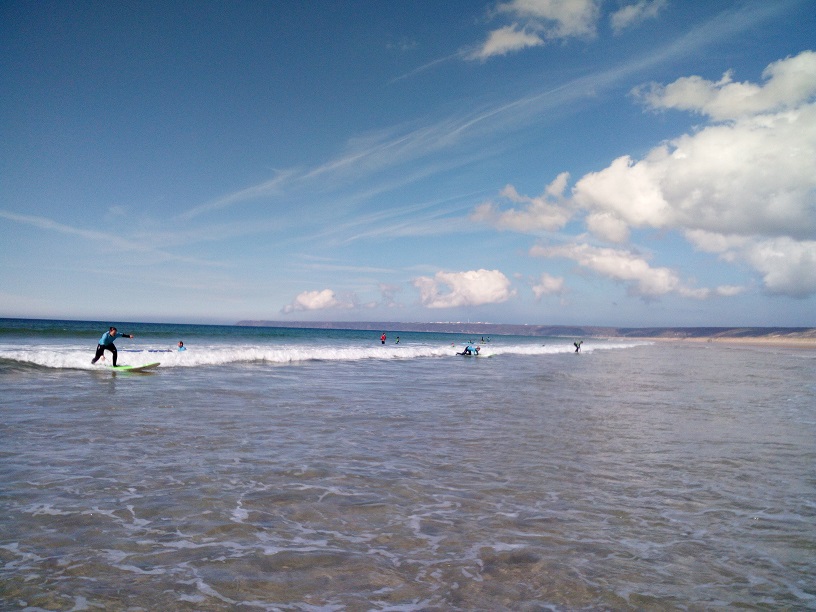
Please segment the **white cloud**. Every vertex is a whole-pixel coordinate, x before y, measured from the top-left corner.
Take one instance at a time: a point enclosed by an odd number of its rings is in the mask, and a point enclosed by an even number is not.
[[[495,202],[487,202],[477,207],[471,215],[471,220],[488,224],[497,228],[522,232],[532,232],[540,230],[554,231],[563,228],[572,216],[572,212],[564,203],[563,193],[568,179],[568,173],[562,173],[547,187],[542,195],[534,198],[520,195],[512,185],[507,185],[499,195],[513,204],[521,204],[521,208],[511,208],[503,211]]]
[[[680,286],[680,281],[676,274],[667,268],[652,268],[645,259],[628,251],[595,247],[585,244],[572,244],[560,246],[536,246],[531,249],[530,255],[551,258],[557,257],[571,259],[580,265],[608,278],[628,283],[630,288],[630,293],[647,297],[656,297],[676,291]]]
[[[532,286],[533,291],[537,299],[541,299],[543,296],[548,295],[561,294],[564,290],[564,279],[561,277],[555,277],[543,272],[538,282]]]
[[[599,2],[595,0],[513,0],[508,3],[499,5],[498,11],[509,13],[519,18],[526,18],[540,25],[547,33],[550,38],[565,38],[575,36],[589,36],[594,35],[599,14]]]
[[[635,164],[629,156],[623,156],[613,161],[609,167],[599,172],[588,174],[578,181],[573,190],[573,199],[577,205],[590,211],[605,215],[608,219],[604,225],[609,226],[612,220],[618,222],[618,233],[620,233],[620,222],[637,227],[647,226],[662,227],[668,223],[672,216],[673,211],[663,196],[660,184],[665,172],[664,161],[667,156],[666,148],[660,148],[653,151],[650,158]],[[599,228],[601,224],[596,220],[593,225]]]
[[[697,231],[688,233],[687,237],[695,247],[703,251],[718,253],[723,260],[732,262],[745,261],[761,274],[766,291],[772,294],[786,295],[797,298],[805,298],[816,293],[816,241],[810,240],[799,241],[784,237],[769,239],[747,238],[739,236],[731,236]]]
[[[690,230],[684,233],[686,238],[696,249],[706,252],[715,253],[724,253],[731,250],[742,248],[750,242],[750,238],[742,236],[727,235],[699,230]]]
[[[706,115],[715,120],[727,120],[755,114],[778,111],[793,108],[813,97],[816,93],[816,52],[804,51],[798,55],[772,63],[763,71],[764,85],[745,82],[739,83],[733,82],[731,72],[726,72],[720,81],[714,82],[706,80],[698,76],[685,77],[665,86],[653,83],[646,87],[638,87],[632,93],[643,100],[652,109],[674,109],[691,111]]]
[[[321,291],[305,291],[299,294],[292,303],[284,307],[281,312],[287,314],[296,311],[321,310],[340,307],[346,308],[350,305],[342,302],[337,299],[333,290],[329,289],[325,289]]]
[[[761,274],[766,291],[772,294],[785,295],[797,298],[804,298],[816,294],[816,241],[810,240],[798,241],[785,237],[769,239],[752,238],[699,231],[686,232],[686,237],[698,250],[719,254],[723,260],[731,262],[746,262]]]
[[[728,285],[724,285],[716,288],[715,290],[715,294],[722,297],[732,297],[742,293],[745,291],[745,287]]]
[[[433,278],[427,277],[419,277],[413,280],[413,285],[419,290],[421,304],[429,308],[444,308],[464,306],[474,306],[504,302],[517,293],[510,288],[510,280],[498,270],[490,270],[480,269],[471,271],[459,272],[437,272]]]
[[[799,242],[786,238],[775,239],[758,242],[747,249],[745,255],[746,260],[762,274],[766,290],[771,293],[787,295],[799,298],[804,298],[816,293],[816,241],[803,241]]]
[[[816,182],[816,105],[810,104],[797,109],[776,114],[745,118],[731,123],[713,125],[654,149],[645,159],[635,162],[627,156],[619,158],[604,170],[586,175],[576,183],[573,193],[575,203],[591,212],[608,214],[634,227],[698,229],[712,232],[742,235],[787,235],[801,238],[812,236],[816,226],[813,210]]]
[[[518,24],[513,24],[493,31],[489,34],[488,39],[483,46],[469,55],[469,59],[477,59],[484,60],[490,57],[503,55],[530,47],[543,45],[544,41],[539,35],[518,26]]]
[[[639,162],[624,154],[606,168],[583,176],[573,187],[571,200],[563,196],[569,175],[562,173],[538,198],[521,195],[510,185],[501,192],[505,207],[490,201],[473,210],[471,220],[487,223],[499,229],[526,232],[561,230],[576,214],[583,214],[586,227],[594,235],[611,243],[626,244],[631,228],[650,228],[681,233],[696,249],[717,254],[725,262],[747,265],[759,274],[767,292],[801,298],[816,294],[813,268],[816,227],[816,73],[816,53],[809,51],[768,65],[763,86],[743,83],[732,89],[728,78],[718,83],[696,81],[697,90],[653,87],[648,102],[652,108],[680,108],[727,120],[712,121],[696,130],[655,147]],[[592,260],[590,251],[573,250],[570,257],[601,274],[629,284],[631,292],[649,297],[669,292],[698,297],[736,295],[743,287],[722,287],[709,290],[688,288],[670,269],[651,269],[646,261],[609,252],[600,260]]]
[[[626,284],[629,294],[649,299],[653,299],[672,293],[691,298],[702,299],[709,297],[712,293],[710,289],[692,287],[682,282],[677,273],[667,267],[653,267],[641,256],[630,251],[596,247],[586,244],[571,244],[559,246],[535,246],[530,251],[531,256],[554,258],[565,258],[573,260],[579,265],[604,277]]]
[[[622,243],[629,239],[629,228],[651,228],[680,231],[698,250],[720,254],[723,261],[747,263],[761,275],[767,292],[802,297],[816,293],[816,284],[809,264],[813,262],[816,233],[816,107],[816,53],[810,51],[770,64],[764,72],[766,84],[732,83],[729,76],[715,84],[696,77],[681,79],[666,87],[654,86],[644,97],[651,108],[673,108],[697,111],[718,120],[655,148],[639,162],[622,155],[603,170],[585,175],[576,184],[572,191],[574,205],[586,213],[585,222],[590,232],[606,241]]]
[[[543,45],[548,40],[576,37],[587,37],[595,35],[599,12],[599,0],[514,0],[497,6],[497,13],[508,15],[515,20],[513,24],[496,29],[489,33],[487,39],[480,48],[464,56],[468,59],[486,60],[491,57],[503,55],[530,47]]]
[[[667,5],[667,0],[641,0],[634,4],[628,5],[621,8],[610,16],[610,23],[615,34],[619,34],[626,29],[637,25],[648,19],[656,18],[661,10]]]
[[[629,228],[627,224],[618,217],[608,212],[599,212],[587,215],[585,219],[586,225],[590,232],[602,239],[610,242],[619,243],[625,243],[629,238]]]

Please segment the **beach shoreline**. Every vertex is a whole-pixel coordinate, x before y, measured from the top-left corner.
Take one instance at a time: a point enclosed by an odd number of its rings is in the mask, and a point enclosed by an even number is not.
[[[658,336],[656,337],[642,337],[636,339],[647,341],[653,341],[673,343],[698,344],[716,343],[720,345],[739,346],[796,348],[803,349],[816,350],[816,338],[808,337],[763,336],[751,337],[719,337],[715,336],[701,337],[672,337]]]

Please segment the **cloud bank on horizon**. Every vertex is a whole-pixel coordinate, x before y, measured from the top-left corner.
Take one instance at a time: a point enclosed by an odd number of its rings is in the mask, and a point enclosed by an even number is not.
[[[148,39],[134,61],[120,50],[139,47],[137,38],[115,45],[80,14],[63,52],[78,63],[60,73],[59,36],[40,57],[26,50],[53,35],[39,7],[13,2],[6,7],[0,86],[13,93],[0,118],[6,137],[0,153],[7,180],[0,187],[0,316],[230,321],[241,319],[430,320],[639,325],[816,325],[816,38],[806,2],[728,3],[696,12],[672,0],[515,0],[482,5],[452,3],[422,21],[397,8],[365,3],[331,26],[293,7],[233,8],[232,21],[202,11],[192,29],[184,8],[170,16],[168,38]],[[130,87],[115,75],[147,65],[156,71]],[[277,22],[292,24],[292,36],[270,41],[266,27]],[[178,66],[157,64],[169,48],[185,49]],[[102,25],[127,32],[131,17],[123,14]],[[382,32],[399,23],[400,37],[382,43]],[[195,57],[220,56],[223,72]],[[111,61],[87,59],[90,50],[110,54]],[[167,17],[145,8],[144,21]],[[204,78],[215,82],[212,92],[200,92]]]

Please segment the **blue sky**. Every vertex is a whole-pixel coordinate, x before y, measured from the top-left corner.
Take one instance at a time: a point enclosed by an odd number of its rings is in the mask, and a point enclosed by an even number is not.
[[[811,1],[688,2],[677,0],[518,0],[506,2],[3,2],[0,17],[0,316],[182,322],[233,322],[241,319],[371,321],[483,321],[496,323],[649,326],[759,325],[816,326],[816,12]]]

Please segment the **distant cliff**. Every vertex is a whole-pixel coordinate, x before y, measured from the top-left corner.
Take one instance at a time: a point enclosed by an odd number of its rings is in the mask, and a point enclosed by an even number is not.
[[[567,326],[525,325],[455,322],[419,323],[415,322],[321,322],[245,320],[237,322],[237,326],[275,327],[288,328],[365,330],[366,331],[460,333],[478,335],[513,335],[559,337],[611,337],[684,339],[703,338],[730,339],[767,338],[816,339],[816,328],[762,327],[656,327],[630,328],[587,326]]]

